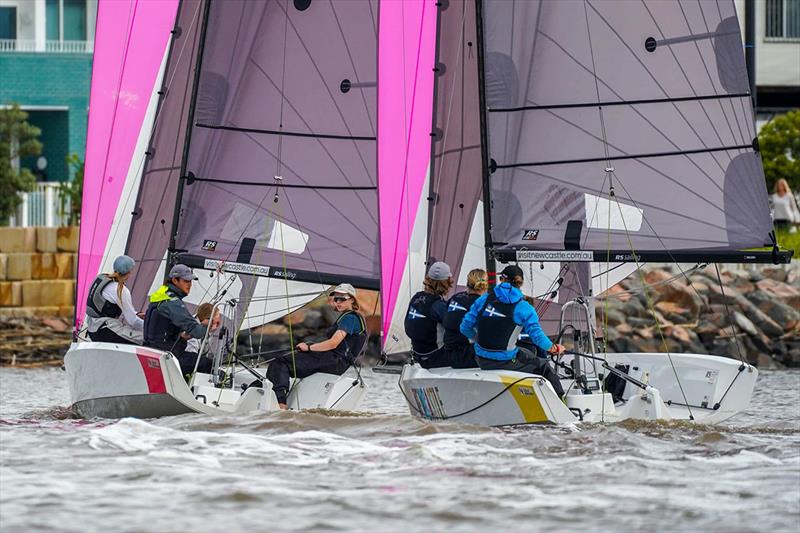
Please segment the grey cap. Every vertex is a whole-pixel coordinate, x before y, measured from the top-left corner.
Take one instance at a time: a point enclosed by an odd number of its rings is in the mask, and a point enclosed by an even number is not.
[[[128,273],[134,268],[135,262],[131,257],[125,255],[121,255],[114,260],[113,265],[113,270],[118,273],[124,275]]]
[[[198,279],[193,273],[192,269],[185,265],[181,264],[177,264],[169,271],[168,278],[171,279],[176,278],[186,280],[196,280]]]
[[[346,294],[356,298],[356,290],[351,284],[347,283],[342,283],[333,288],[329,293],[329,296],[333,296],[335,293]]]
[[[433,280],[442,281],[447,280],[452,277],[452,274],[450,268],[447,264],[443,262],[437,261],[430,266],[427,276]]]

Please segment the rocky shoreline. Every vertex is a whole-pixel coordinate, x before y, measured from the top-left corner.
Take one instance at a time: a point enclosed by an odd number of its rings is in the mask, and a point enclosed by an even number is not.
[[[596,301],[598,335],[604,336],[610,352],[661,352],[666,351],[716,354],[745,360],[762,368],[800,367],[800,261],[785,267],[769,266],[752,269],[721,269],[722,290],[714,266],[682,274],[676,266],[644,268],[643,275],[647,290],[643,290],[641,277],[637,272],[610,290],[607,298]],[[0,366],[34,366],[60,363],[71,341],[71,319],[55,318],[0,318]],[[336,313],[320,298],[308,306],[278,321],[241,333],[237,342],[240,353],[267,352],[287,347],[291,340],[321,340],[327,327],[335,321]],[[361,298],[371,336],[367,353],[373,358],[378,358],[380,318],[376,293],[367,293]]]

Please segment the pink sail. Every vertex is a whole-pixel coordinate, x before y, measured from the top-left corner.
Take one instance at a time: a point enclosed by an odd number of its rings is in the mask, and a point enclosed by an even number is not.
[[[116,0],[103,2],[98,6],[88,127],[77,280],[76,324],[79,328],[84,316],[88,286],[97,274],[107,252],[109,240],[123,189],[128,176],[134,150],[142,128],[146,111],[171,34],[179,0]]]
[[[434,0],[401,2],[383,1],[380,5],[379,59],[378,76],[378,151],[380,228],[382,271],[381,289],[383,297],[383,331],[388,332],[407,261],[409,243],[428,170],[431,150],[430,135],[433,100],[433,75],[436,22],[436,6]]]

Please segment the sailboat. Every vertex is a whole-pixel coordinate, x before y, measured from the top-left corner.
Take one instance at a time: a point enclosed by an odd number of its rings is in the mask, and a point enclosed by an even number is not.
[[[750,363],[711,355],[674,352],[661,332],[663,353],[607,353],[596,325],[595,304],[609,287],[649,262],[675,262],[686,280],[692,263],[787,263],[792,254],[777,247],[771,222],[739,27],[733,1],[549,1],[453,0],[437,2],[434,106],[428,196],[421,201],[411,242],[412,253],[428,261],[448,261],[460,286],[470,268],[481,267],[493,274],[508,263],[518,264],[528,275],[546,333],[569,346],[568,354],[554,361],[567,396],[562,401],[543,377],[516,372],[404,366],[399,383],[411,414],[427,420],[449,420],[491,426],[537,423],[610,422],[629,419],[721,422],[748,407],[758,372]],[[404,307],[398,304],[393,310],[385,346],[388,352],[409,349],[402,331]],[[408,287],[421,287],[423,268],[408,274]]]
[[[433,76],[419,60],[422,47],[432,53],[432,37],[433,4],[386,2],[367,0],[336,2],[281,0],[266,2],[203,0],[129,0],[101,2],[98,9],[77,283],[76,339],[64,359],[74,408],[85,417],[152,417],[192,412],[212,414],[273,410],[278,407],[269,382],[251,386],[265,372],[235,357],[237,332],[283,317],[341,282],[390,294],[397,278],[382,276],[382,264],[405,262],[409,206],[416,202],[401,185],[404,176],[424,174],[426,161],[418,155],[429,150],[428,125],[411,119],[411,110],[429,115]],[[110,272],[113,259],[124,252],[138,264],[129,283],[136,308],[143,309],[173,263],[190,265],[199,278],[185,302],[193,305],[210,300],[225,316],[224,326],[205,342],[212,348],[214,367],[210,374],[196,373],[188,384],[171,353],[145,347],[92,342],[81,336],[88,287],[98,272]],[[289,408],[354,409],[366,390],[356,366],[341,376],[321,373],[295,382],[288,399]]]

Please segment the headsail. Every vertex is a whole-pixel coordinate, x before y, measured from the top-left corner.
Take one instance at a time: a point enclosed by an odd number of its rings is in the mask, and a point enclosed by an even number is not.
[[[163,74],[164,60],[179,0],[130,0],[117,2],[103,2],[98,7],[84,182],[77,280],[76,323],[79,327],[84,317],[88,286],[99,271],[109,269],[114,256],[123,253],[144,155],[157,102],[157,83]]]

